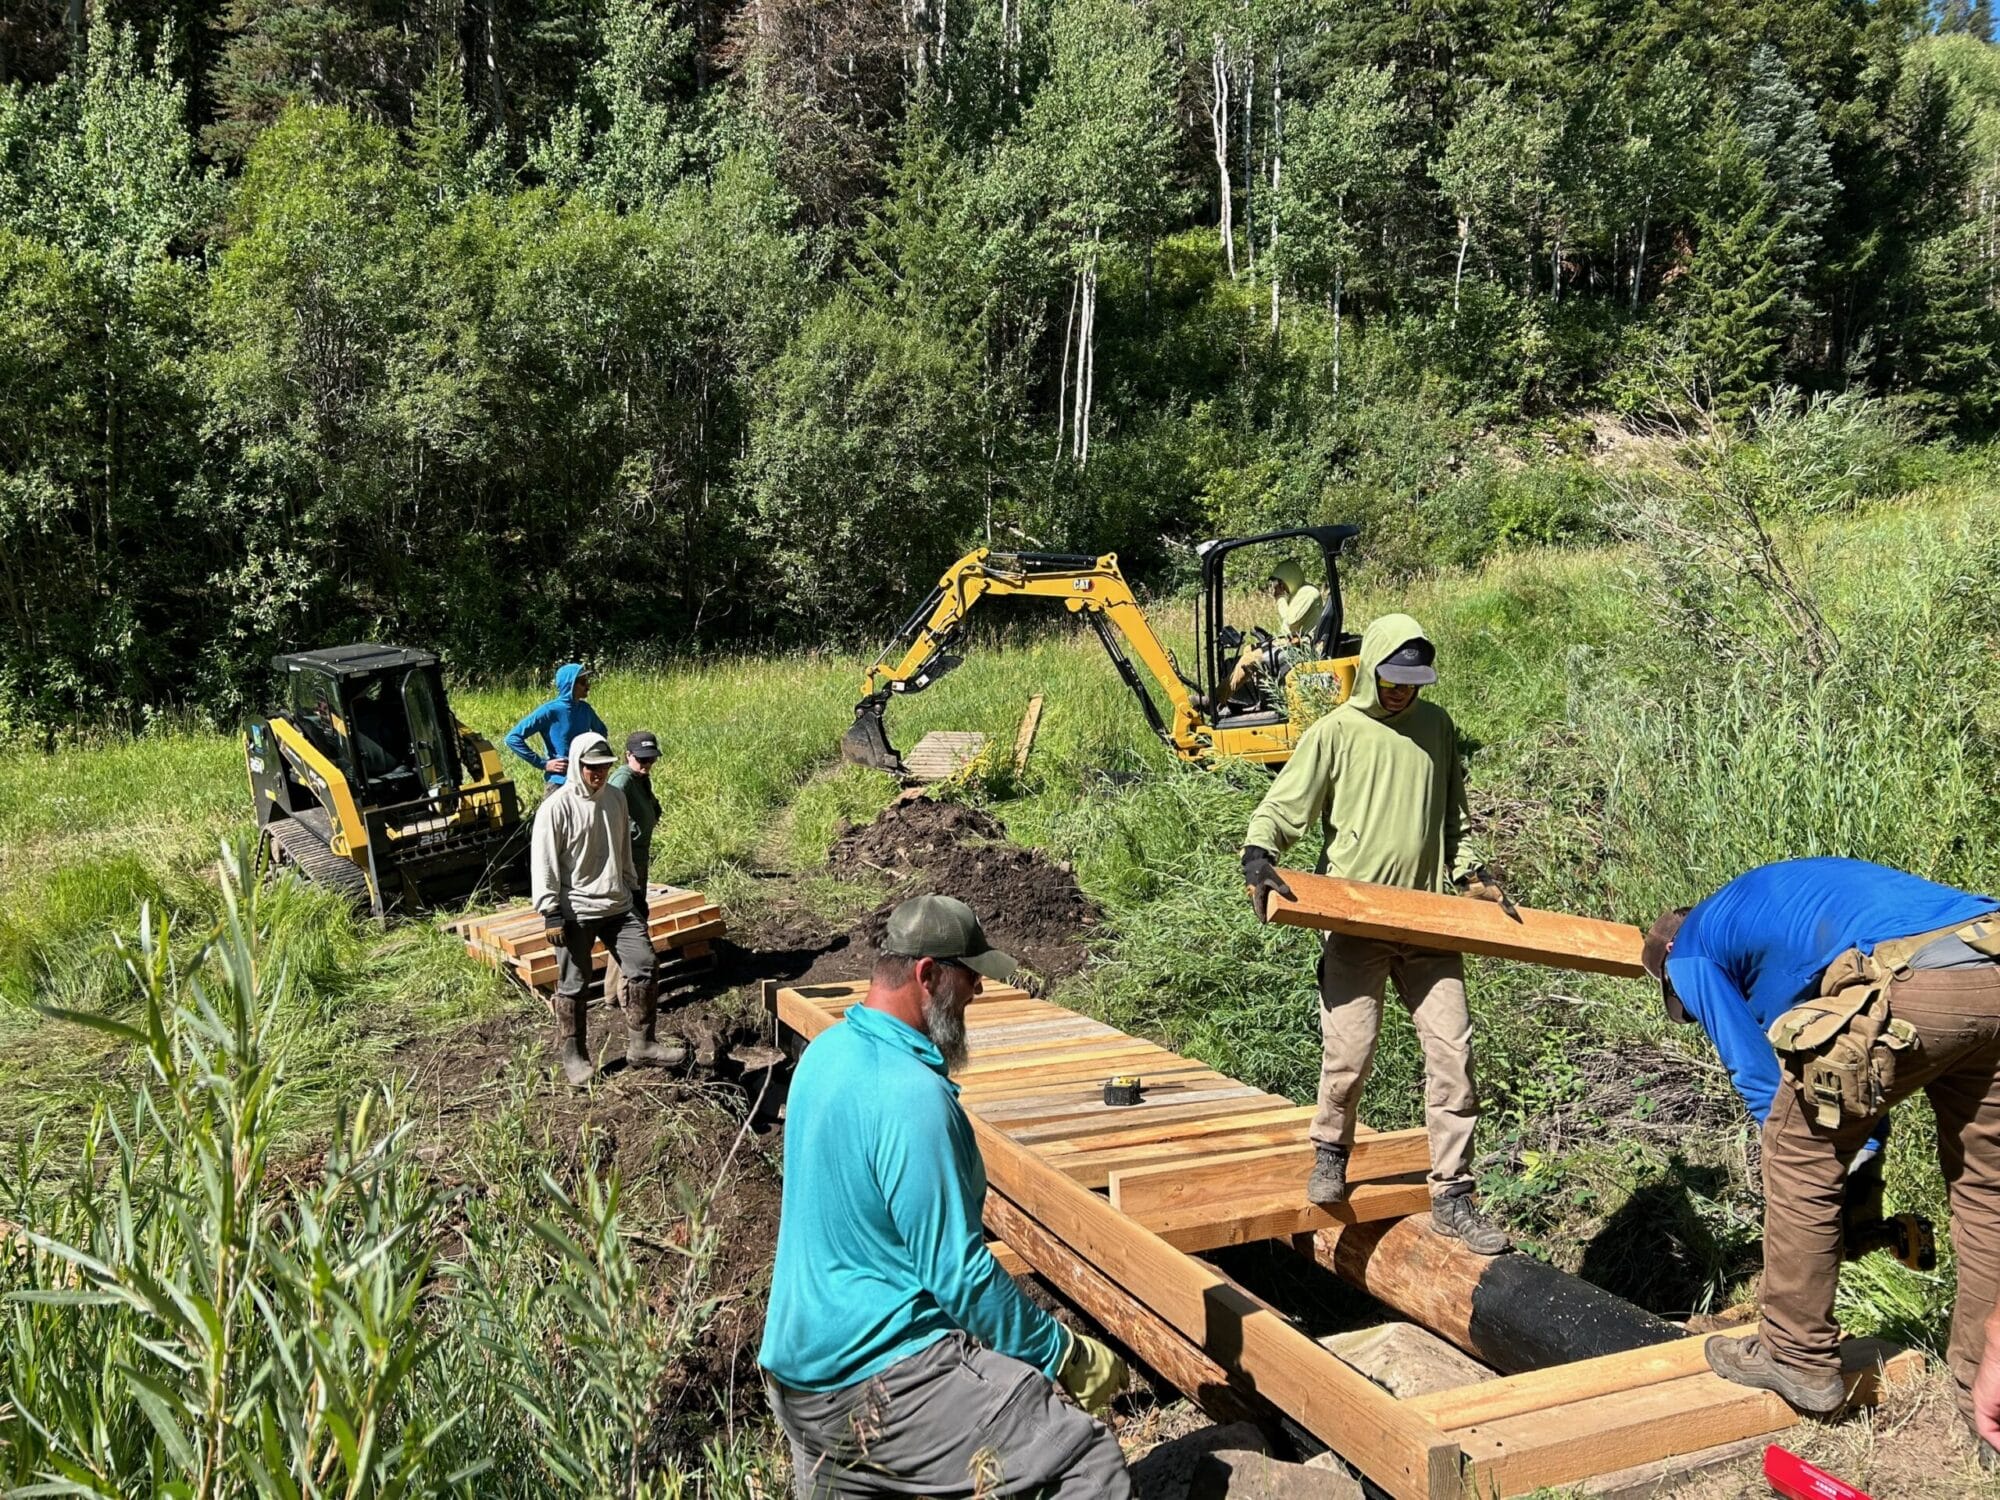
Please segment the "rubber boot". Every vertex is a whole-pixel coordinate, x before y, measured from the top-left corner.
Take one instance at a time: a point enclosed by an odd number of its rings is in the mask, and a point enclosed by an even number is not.
[[[626,1059],[628,1066],[678,1067],[687,1061],[688,1049],[684,1041],[676,1036],[660,1041],[656,1036],[658,1002],[656,986],[650,980],[626,980],[620,989],[626,1024]]]
[[[558,1026],[558,1062],[566,1082],[573,1088],[580,1089],[588,1086],[596,1072],[588,1054],[587,1031],[587,998],[581,991],[573,997],[557,996],[555,1000]]]

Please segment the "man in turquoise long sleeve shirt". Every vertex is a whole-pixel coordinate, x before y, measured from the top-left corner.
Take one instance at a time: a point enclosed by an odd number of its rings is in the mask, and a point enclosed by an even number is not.
[[[1026,1299],[987,1249],[980,1218],[987,1185],[974,1135],[947,1074],[965,1055],[965,1011],[984,977],[1010,979],[1014,960],[990,948],[971,909],[948,897],[928,896],[903,903],[891,917],[868,995],[807,1049],[788,1094],[783,1198],[772,1292],[760,1356],[774,1409],[792,1444],[798,1496],[1130,1496],[1122,1455],[1109,1429],[1057,1398],[1055,1381],[1089,1407],[1103,1407],[1123,1381],[1123,1366],[1105,1346],[1068,1330]]]

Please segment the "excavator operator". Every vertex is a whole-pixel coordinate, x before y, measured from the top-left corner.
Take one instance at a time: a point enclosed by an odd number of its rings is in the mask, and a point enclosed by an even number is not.
[[[1275,665],[1279,670],[1269,673],[1274,681],[1283,675],[1283,668],[1305,648],[1309,648],[1321,621],[1324,605],[1322,591],[1308,582],[1298,561],[1288,558],[1276,563],[1266,581],[1271,597],[1278,603],[1279,629],[1271,641],[1247,643],[1231,673],[1223,699],[1224,704],[1237,700],[1248,690],[1254,678]]]

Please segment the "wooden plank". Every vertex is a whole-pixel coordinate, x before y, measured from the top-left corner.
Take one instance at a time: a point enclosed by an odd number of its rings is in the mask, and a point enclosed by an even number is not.
[[[1017,1280],[1034,1275],[1034,1268],[1008,1244],[1000,1240],[995,1240],[988,1243],[986,1247],[1007,1274]]]
[[[968,1081],[1048,1065],[1058,1065],[1092,1059],[1116,1059],[1149,1049],[1165,1058],[1175,1055],[1148,1043],[1121,1036],[1113,1038],[1094,1038],[1080,1043],[1061,1040],[1034,1042],[1011,1048],[986,1048],[953,1073],[953,1078],[962,1084]]]
[[[1487,1381],[1459,1390],[1449,1390],[1409,1399],[1409,1407],[1440,1427],[1453,1428],[1480,1424],[1698,1374],[1708,1369],[1703,1352],[1706,1334]],[[1756,1332],[1756,1324],[1726,1331],[1733,1338]]]
[[[1606,974],[1640,978],[1644,972],[1640,957],[1644,934],[1636,927],[1585,917],[1521,907],[1518,924],[1493,903],[1286,870],[1283,875],[1295,899],[1272,895],[1269,918],[1277,923],[1389,940],[1428,948],[1483,955]]]
[[[1105,1106],[1100,1091],[1086,1098],[1067,1093],[1044,1100],[1006,1100],[970,1111],[999,1127],[1034,1125],[1060,1120],[1087,1124],[1108,1115],[1129,1116],[1140,1106]],[[1175,1080],[1162,1088],[1162,1097],[1169,1097],[1176,1103],[1186,1105],[1228,1100],[1239,1101],[1256,1096],[1257,1090],[1220,1075],[1191,1074],[1185,1078],[1185,1091],[1174,1088]]]
[[[1177,1162],[1204,1162],[1237,1153],[1257,1152],[1296,1138],[1305,1127],[1299,1123],[1274,1130],[1255,1130],[1171,1139],[1098,1152],[1059,1152],[1048,1147],[1038,1148],[1039,1153],[1073,1180],[1087,1187],[1108,1189],[1113,1172]]]
[[[1218,1422],[1252,1421],[1261,1426],[1275,1426],[1273,1411],[1216,1360],[1104,1276],[1097,1268],[1069,1249],[1004,1195],[989,1192],[984,1214],[989,1227],[1019,1249],[1016,1258],[1094,1319],[1141,1362],[1175,1386]]]
[[[1429,1184],[1421,1180],[1356,1185],[1345,1204],[1329,1209],[1310,1204],[1303,1196],[1303,1184],[1286,1194],[1187,1206],[1143,1216],[1134,1219],[1174,1247],[1191,1252],[1290,1236],[1333,1226],[1400,1218],[1429,1211]]]
[[[1797,1424],[1799,1416],[1775,1393],[1738,1386],[1707,1372],[1450,1431],[1449,1435],[1461,1445],[1471,1467],[1470,1487],[1479,1495],[1512,1496],[1749,1437],[1777,1433]],[[1922,1355],[1910,1351],[1891,1358],[1879,1375],[1873,1367],[1848,1372],[1851,1398],[1863,1405],[1878,1399],[1882,1386],[1907,1382],[1922,1366]]]
[[[1135,1146],[1214,1134],[1229,1134],[1248,1129],[1276,1129],[1307,1124],[1317,1112],[1313,1106],[1298,1106],[1276,1096],[1267,1096],[1272,1103],[1246,1111],[1189,1119],[1148,1119],[1145,1123],[1083,1139],[1052,1141],[1046,1148],[1052,1152],[1101,1153]]]
[[[1059,1123],[1010,1124],[1002,1127],[1009,1135],[1024,1145],[1034,1146],[1054,1139],[1083,1143],[1100,1134],[1118,1134],[1132,1128],[1135,1118],[1155,1123],[1193,1122],[1231,1116],[1239,1118],[1259,1108],[1276,1112],[1295,1107],[1292,1102],[1279,1096],[1253,1093],[1248,1096],[1229,1095],[1225,1100],[1170,1104],[1148,1103],[1122,1110],[1103,1110],[1089,1119],[1064,1119]]]
[[[1462,1492],[1460,1451],[1425,1422],[1296,1329],[1272,1308],[1214,1270],[1139,1228],[1102,1198],[1078,1187],[975,1115],[970,1118],[993,1189],[1019,1207],[1072,1252],[1202,1350],[1232,1376],[1243,1376],[1256,1390],[1346,1457],[1397,1500],[1446,1500]]]
[[[1310,1139],[1283,1145],[1165,1164],[1122,1169],[1109,1178],[1111,1202],[1129,1214],[1144,1216],[1195,1206],[1222,1193],[1237,1199],[1290,1194],[1303,1199],[1305,1185],[1314,1165],[1316,1148]],[[1371,1183],[1429,1169],[1430,1159],[1427,1130],[1418,1128],[1357,1137],[1349,1157],[1348,1180],[1352,1184]]]
[[[685,944],[712,939],[723,935],[727,925],[719,918],[669,935],[668,941],[654,940],[656,954],[669,954]],[[554,982],[558,971],[558,958],[553,952],[548,952],[529,962],[517,962],[516,969],[527,982],[537,987]],[[609,959],[602,945],[593,948],[592,971],[604,969]]]
[[[1013,767],[1016,777],[1024,772],[1038,729],[1045,697],[1041,694],[1035,694],[1030,699],[1017,732],[1013,756]]]

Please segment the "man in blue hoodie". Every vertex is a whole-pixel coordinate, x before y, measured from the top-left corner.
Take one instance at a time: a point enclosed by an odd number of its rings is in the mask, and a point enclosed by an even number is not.
[[[505,743],[513,753],[543,773],[546,790],[553,791],[563,784],[569,771],[568,748],[578,735],[590,732],[610,737],[608,727],[587,701],[592,679],[580,663],[571,662],[558,668],[554,676],[556,696],[525,715],[507,734]],[[537,751],[531,740],[540,735],[544,751]]]
[[[1844,1245],[1843,1210],[1850,1164],[1883,1129],[1892,1105],[1922,1089],[1937,1116],[1939,1157],[1950,1198],[1959,1287],[1947,1358],[1968,1420],[1985,1341],[1984,1324],[2000,1287],[2000,961],[2000,902],[1864,861],[1815,857],[1769,865],[1739,876],[1695,907],[1661,913],[1646,937],[1642,960],[1669,1000],[1714,1037],[1744,1094],[1769,1098],[1762,1139],[1765,1210],[1763,1316],[1758,1336],[1711,1339],[1705,1349],[1711,1369],[1734,1382],[1776,1392],[1802,1410],[1825,1415],[1844,1403],[1834,1303]],[[1784,1071],[1756,1080],[1772,1046],[1791,1049]]]

